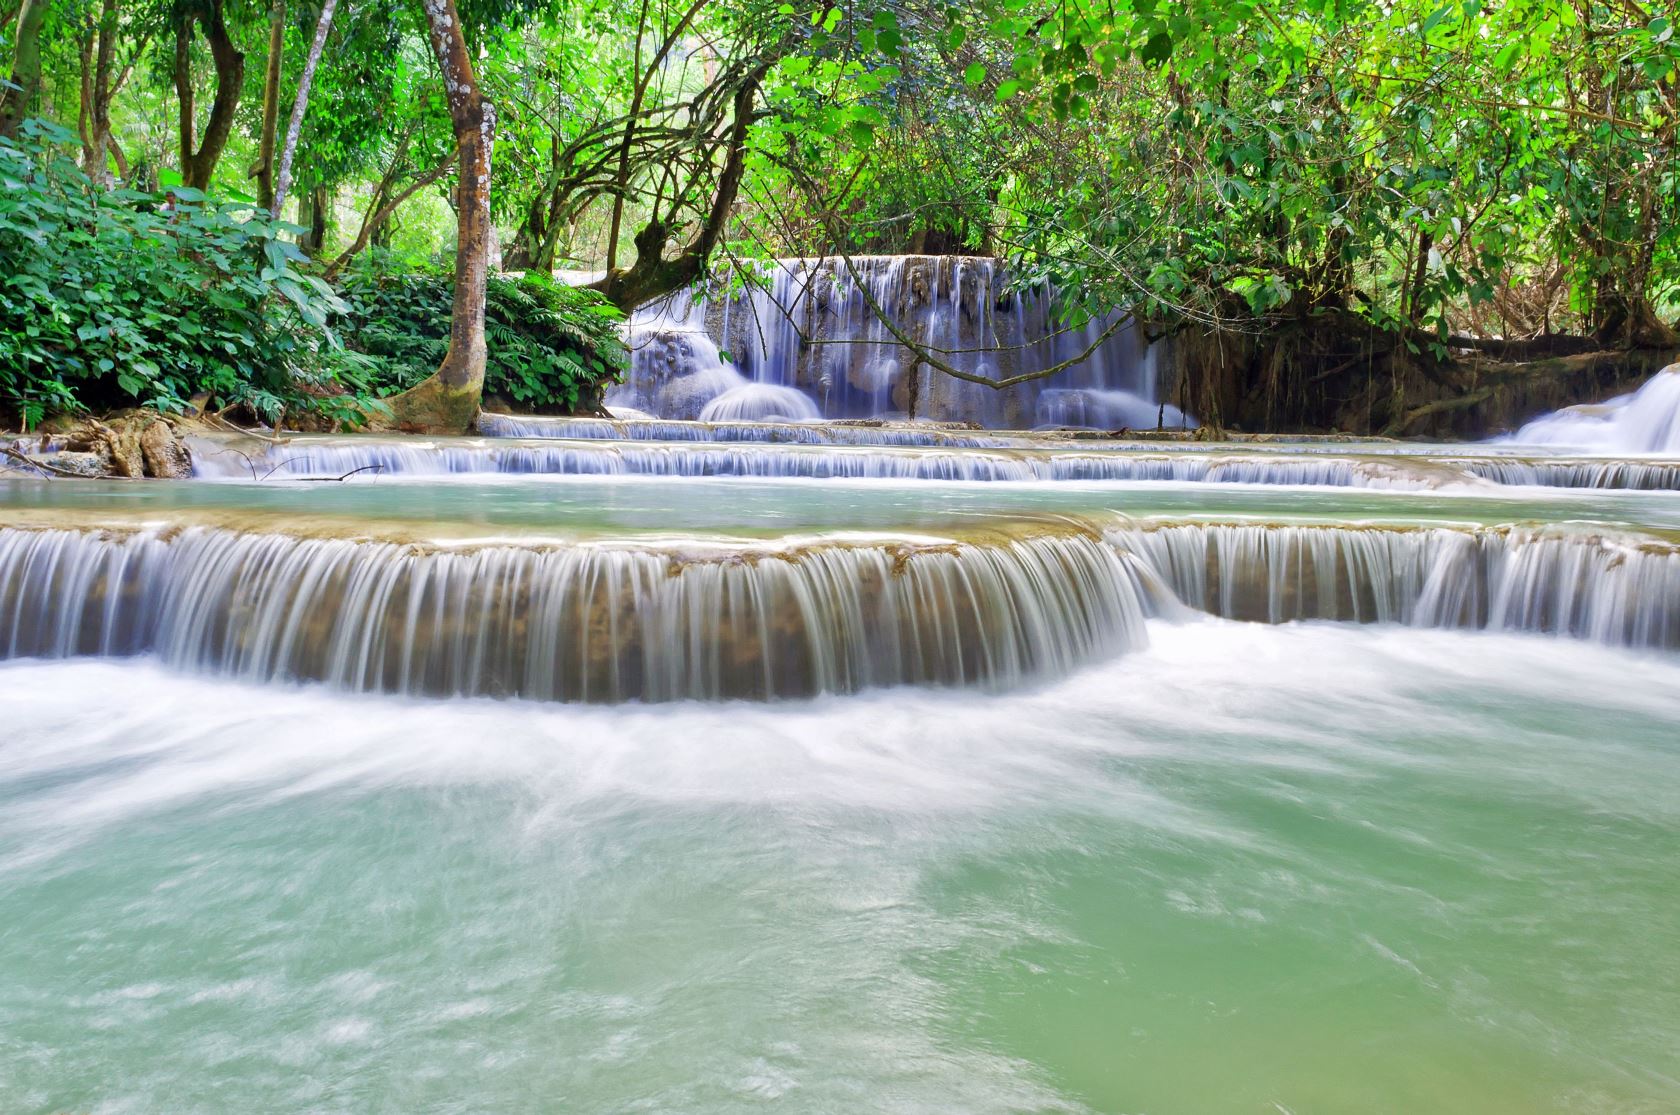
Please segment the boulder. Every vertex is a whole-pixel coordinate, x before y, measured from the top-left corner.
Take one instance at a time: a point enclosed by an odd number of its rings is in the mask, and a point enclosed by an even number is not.
[[[147,425],[140,434],[139,445],[146,475],[154,478],[183,479],[190,477],[192,470],[190,454],[171,424],[163,419]]]
[[[72,454],[94,455],[105,463],[101,474],[124,478],[184,478],[191,475],[190,454],[169,419],[155,412],[141,410],[116,413],[107,421],[91,418],[82,419],[66,434],[65,447]]]

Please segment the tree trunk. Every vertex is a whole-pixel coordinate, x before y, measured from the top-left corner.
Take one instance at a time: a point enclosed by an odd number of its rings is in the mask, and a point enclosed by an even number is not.
[[[325,186],[316,186],[300,195],[298,221],[305,229],[298,242],[299,249],[312,257],[320,255],[324,247],[331,219],[332,193]]]
[[[114,133],[107,136],[107,143],[113,160],[116,165],[116,173],[117,181],[124,184],[129,184],[130,178],[130,165],[125,153]]]
[[[647,88],[661,68],[665,59],[675,44],[681,40],[689,25],[705,6],[708,0],[695,0],[670,31],[666,33],[659,49],[644,70],[642,63],[643,41],[647,31],[649,4],[643,0],[640,10],[634,54],[632,75],[636,82],[625,123],[625,131],[621,147],[608,240],[606,269],[610,274],[616,267],[624,205],[629,191],[630,153]]]
[[[40,36],[48,8],[48,0],[24,0],[18,18],[10,78],[11,85],[0,94],[0,137],[15,137],[22,120],[29,110],[39,90],[41,82]]]
[[[286,0],[271,0],[268,47],[265,72],[261,128],[258,159],[249,174],[257,180],[259,206],[272,212],[277,209],[275,198],[275,167],[274,163],[281,83],[286,12]]]
[[[83,146],[83,170],[91,174],[92,158],[90,119],[90,107],[93,100],[93,62],[95,50],[96,27],[90,24],[83,29],[78,42],[80,89],[77,131]]]
[[[275,196],[270,210],[278,216],[291,183],[292,168],[303,117],[306,111],[313,80],[331,24],[337,0],[325,0],[318,21],[316,30],[300,81],[280,159]]]
[[[183,186],[205,191],[229,138],[243,82],[244,56],[233,44],[224,20],[222,0],[213,0],[205,12],[186,14],[177,25],[174,78],[179,106],[179,131]],[[195,107],[190,60],[191,41],[195,22],[202,24],[206,40],[210,47],[216,75],[216,87],[202,142],[195,141]]]
[[[450,345],[437,371],[418,386],[388,400],[392,414],[384,421],[402,430],[437,433],[459,433],[468,430],[480,407],[487,354],[485,335],[485,303],[490,235],[490,171],[495,122],[494,106],[481,97],[454,0],[422,0],[434,51],[444,80],[457,148],[456,206],[458,231]]]
[[[1648,349],[1680,349],[1680,333],[1662,321],[1643,292],[1631,292],[1612,286],[1601,290],[1595,308],[1594,336],[1604,347],[1627,350]]]
[[[630,149],[633,141],[635,125],[647,84],[642,80],[641,56],[648,11],[648,0],[642,0],[635,44],[632,76],[636,83],[626,119],[624,138],[621,145],[613,207],[611,215],[605,269],[609,274],[616,268],[623,210],[628,186]]]
[[[403,203],[415,193],[445,176],[454,160],[450,158],[417,177],[408,185],[393,195],[387,196],[394,181],[394,174],[389,174],[379,187],[355,239],[344,251],[329,264],[323,276],[330,281],[361,251],[371,242],[379,244],[381,235],[390,218]]]
[[[87,119],[85,170],[100,186],[110,186],[113,180],[109,164],[109,156],[113,145],[110,115],[111,103],[132,69],[132,64],[113,79],[119,11],[117,0],[103,0],[93,56],[93,72],[84,80],[85,112]],[[134,54],[134,58],[144,49],[144,38]]]
[[[762,68],[750,74],[734,94],[732,126],[729,133],[725,161],[714,188],[711,207],[703,226],[675,259],[665,259],[663,253],[668,231],[656,213],[634,239],[638,255],[631,267],[609,270],[602,278],[588,285],[626,313],[657,297],[686,287],[704,275],[710,255],[723,235],[736,200],[745,170],[746,151],[758,85],[766,69]]]

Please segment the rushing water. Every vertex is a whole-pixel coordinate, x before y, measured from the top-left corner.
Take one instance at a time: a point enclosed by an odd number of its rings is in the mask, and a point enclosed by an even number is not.
[[[1558,446],[1618,454],[1680,454],[1680,364],[1653,375],[1638,391],[1597,405],[1573,407],[1542,417],[1524,426],[1513,438],[1521,444]]]
[[[436,438],[302,436],[272,446],[249,438],[194,438],[196,475],[211,479],[340,478],[373,471],[383,476],[481,473],[580,475],[995,481],[1156,481],[1389,488],[1423,490],[1488,481],[1506,485],[1605,489],[1680,490],[1680,462],[1576,457],[1538,458],[1499,453],[1466,455],[1462,447],[1431,454],[1373,444],[1326,446],[1203,447],[1192,445],[1112,447],[1085,441],[1049,442],[893,429],[715,424],[706,428],[724,435],[704,442],[633,437],[629,427],[647,425],[663,431],[664,423],[609,424],[585,420],[549,421],[546,427],[563,436],[543,437],[544,419],[505,420],[498,417],[486,425],[519,430],[518,437]],[[833,438],[844,429],[856,440],[822,445],[815,437]],[[814,431],[809,442],[774,434]],[[867,445],[867,435],[899,441]],[[744,432],[772,435],[761,440],[740,437]],[[921,433],[922,443],[905,444]]]
[[[903,690],[779,706],[686,704],[628,709],[398,701],[208,683],[133,662],[0,666],[0,873],[8,919],[0,941],[0,1094],[8,1110],[615,1111],[1666,1111],[1680,1101],[1680,951],[1672,916],[1680,842],[1680,668],[1668,659],[1520,637],[1309,625],[1277,628],[1206,621],[1151,624],[1149,650],[1018,695]]]
[[[1668,1112],[1680,1107],[1680,460],[1613,457],[1591,443],[1425,446],[1375,442],[1138,443],[895,425],[489,419],[479,439],[213,438],[194,443],[195,481],[0,481],[0,1112],[523,1111]]]
[[[1048,286],[1015,289],[995,259],[976,257],[878,256],[850,260],[782,259],[660,299],[638,310],[629,324],[630,374],[606,399],[615,412],[720,422],[904,416],[1017,428],[1044,425],[1147,428],[1195,426],[1179,409],[1156,400],[1155,354],[1130,327],[1099,318],[1069,325]],[[1042,372],[1068,362],[1066,370],[1001,390],[934,372],[894,332],[969,375],[995,379]]]

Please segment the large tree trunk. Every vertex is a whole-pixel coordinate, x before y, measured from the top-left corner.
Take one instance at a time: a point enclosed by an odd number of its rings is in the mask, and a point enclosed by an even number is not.
[[[24,0],[19,15],[9,80],[11,86],[0,92],[0,136],[15,137],[22,120],[29,110],[40,88],[41,80],[40,35],[48,9],[48,0]]]
[[[285,0],[271,0],[269,34],[265,74],[258,159],[249,174],[257,180],[259,206],[270,211],[275,211],[275,152],[282,70],[286,9]]]
[[[92,87],[93,97],[89,107],[88,172],[98,184],[108,186],[112,182],[108,160],[108,152],[111,129],[109,110],[114,91],[112,87],[112,69],[116,35],[117,5],[115,0],[104,0],[98,32]]]
[[[489,264],[491,159],[495,122],[494,107],[481,97],[454,0],[422,0],[430,32],[430,38],[444,81],[457,148],[456,208],[458,225],[451,341],[439,369],[426,381],[388,401],[392,411],[389,423],[400,429],[419,432],[460,433],[469,429],[480,407],[487,354],[485,335],[485,298]]]
[[[192,189],[206,190],[230,135],[243,82],[244,56],[233,44],[224,20],[222,0],[213,0],[205,11],[186,14],[177,25],[174,78],[179,108],[179,134],[183,184]],[[201,23],[212,54],[216,77],[215,93],[201,143],[195,140],[196,112],[190,61],[191,40],[195,23]]]
[[[115,158],[119,177],[127,178],[127,161],[112,131],[110,108],[149,44],[150,33],[143,34],[131,50],[126,64],[117,71],[120,12],[119,0],[102,0],[97,27],[90,28],[83,52],[82,97],[82,137],[84,145],[84,169],[99,185],[108,186],[113,182],[110,163]]]

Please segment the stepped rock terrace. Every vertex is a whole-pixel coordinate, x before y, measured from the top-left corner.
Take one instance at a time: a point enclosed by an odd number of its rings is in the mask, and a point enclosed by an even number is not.
[[[1559,444],[1426,445],[1342,439],[1178,440],[887,423],[682,423],[488,417],[480,438],[195,436],[192,480],[117,482],[12,478],[0,489],[0,881],[15,898],[0,1005],[19,1042],[0,1049],[0,1084],[40,1110],[95,1109],[114,1095],[147,1109],[225,1111],[220,1075],[236,1059],[253,1109],[312,1109],[325,1103],[298,1065],[374,1085],[404,1108],[539,1108],[559,1094],[585,1109],[853,1108],[883,1096],[910,1110],[1469,1110],[1491,1112],[1668,1110],[1679,1103],[1672,914],[1680,849],[1680,460]]]

